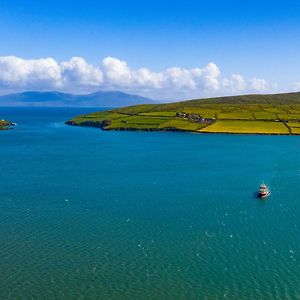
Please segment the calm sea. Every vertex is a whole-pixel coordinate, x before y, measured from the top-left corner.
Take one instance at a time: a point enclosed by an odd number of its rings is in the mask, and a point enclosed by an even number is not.
[[[19,123],[14,130],[0,132],[0,299],[253,299],[295,299],[300,297],[300,136],[206,135],[184,133],[142,132],[110,132],[92,128],[66,126],[63,122],[76,115],[93,111],[98,109],[58,108],[0,108],[0,117]],[[256,199],[254,194],[262,180],[269,184],[272,194],[265,202]]]

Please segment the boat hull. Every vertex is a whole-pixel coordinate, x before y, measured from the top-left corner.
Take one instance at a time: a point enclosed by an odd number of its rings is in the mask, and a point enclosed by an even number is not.
[[[263,199],[268,197],[270,194],[270,192],[265,192],[267,193],[258,193],[259,198]]]

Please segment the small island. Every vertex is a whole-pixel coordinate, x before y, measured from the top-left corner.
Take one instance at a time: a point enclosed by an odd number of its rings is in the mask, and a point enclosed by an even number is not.
[[[202,133],[254,134],[289,135],[300,135],[300,93],[284,93],[286,94],[250,95],[234,96],[192,100],[172,103],[158,104],[146,104],[126,107],[83,115],[74,118],[66,122],[66,124],[77,126],[83,126],[96,127],[106,130],[133,130],[156,131],[182,131]]]
[[[11,129],[11,127],[15,124],[11,122],[6,120],[1,119],[0,122],[0,130],[4,130]]]

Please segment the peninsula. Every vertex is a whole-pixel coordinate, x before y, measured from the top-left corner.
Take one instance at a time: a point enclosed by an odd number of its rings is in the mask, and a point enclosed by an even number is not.
[[[204,133],[259,134],[290,135],[296,135],[300,134],[300,92],[294,93],[259,95],[250,95],[234,96],[192,100],[172,103],[158,104],[145,104],[120,108],[83,115],[73,118],[65,123],[71,125],[97,127],[106,130],[133,130],[156,131],[184,131]]]

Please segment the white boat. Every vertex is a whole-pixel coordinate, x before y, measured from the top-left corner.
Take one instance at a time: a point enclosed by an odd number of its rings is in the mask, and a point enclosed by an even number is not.
[[[270,194],[270,192],[266,184],[262,183],[259,188],[258,192],[258,196],[261,198],[265,198],[269,196]]]

